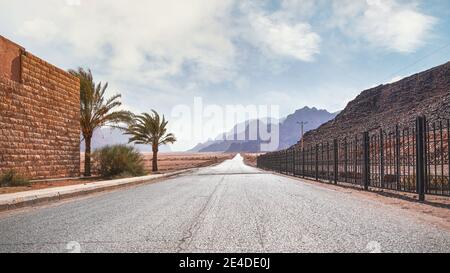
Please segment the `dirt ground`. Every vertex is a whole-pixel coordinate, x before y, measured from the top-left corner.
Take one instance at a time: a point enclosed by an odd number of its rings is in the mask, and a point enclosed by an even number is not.
[[[74,185],[81,184],[85,184],[100,181],[102,180],[97,177],[92,177],[94,178],[84,179],[72,179],[52,181],[48,181],[32,182],[30,186],[20,187],[0,187],[0,194],[3,194],[19,192],[49,188],[57,187]]]
[[[257,157],[261,154],[253,153],[247,153],[243,155],[245,164],[250,165],[248,166],[256,167],[257,163]]]
[[[195,153],[172,152],[168,153],[158,153],[158,165],[159,173],[164,173],[191,168],[203,167],[219,163],[225,160],[233,158],[235,154],[215,153]],[[144,162],[145,170],[150,173],[152,168],[152,153],[142,153],[144,158]],[[81,173],[85,172],[84,171],[84,153],[81,153],[81,160],[80,165]]]
[[[226,160],[234,157],[234,154],[212,153],[161,153],[158,157],[159,173],[165,173],[188,169],[208,166],[220,163]],[[94,177],[87,179],[79,179],[55,180],[32,182],[30,186],[24,187],[0,187],[0,194],[19,192],[26,191],[57,187],[90,183],[105,180],[99,177]],[[152,153],[144,153],[144,159],[145,169],[151,173],[152,163],[151,164],[152,157]],[[82,153],[82,160],[81,164],[83,172],[84,156]]]
[[[220,163],[228,159],[232,159],[236,154],[212,153],[163,153],[158,156],[158,164],[159,172],[163,173],[186,169],[191,168],[204,167]],[[146,170],[151,170],[152,166],[152,153],[143,153],[144,157],[144,162]]]

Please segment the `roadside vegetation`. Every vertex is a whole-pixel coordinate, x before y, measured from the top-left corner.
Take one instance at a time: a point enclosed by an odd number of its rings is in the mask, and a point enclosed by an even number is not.
[[[137,150],[124,145],[108,146],[95,152],[95,162],[92,162],[91,143],[94,132],[97,129],[104,126],[109,126],[123,129],[125,134],[130,135],[129,143],[142,144],[150,144],[153,152],[152,167],[152,172],[158,172],[158,158],[159,146],[175,142],[177,138],[171,133],[167,133],[167,127],[168,121],[153,110],[149,113],[144,113],[140,115],[135,115],[129,111],[119,110],[119,108],[122,104],[120,100],[121,95],[117,94],[109,98],[105,98],[105,93],[108,87],[108,83],[95,83],[92,73],[89,69],[79,68],[76,70],[69,70],[70,73],[80,79],[80,126],[82,135],[85,142],[84,165],[84,176],[88,177],[92,175],[92,166],[96,164],[100,173],[103,177],[125,176],[123,175],[135,176],[144,174],[142,159]]]
[[[93,156],[96,168],[101,176],[107,178],[132,177],[137,176],[141,176],[145,174],[144,167],[143,159],[141,154],[134,148],[129,146],[123,145],[116,145],[112,146],[107,146],[97,150],[94,152]]]
[[[26,178],[17,173],[13,170],[8,171],[2,175],[0,175],[0,187],[23,187],[28,186],[32,183]]]
[[[129,140],[130,143],[143,144],[150,144],[152,148],[153,157],[152,162],[152,172],[158,172],[158,158],[159,146],[167,144],[176,142],[175,136],[171,133],[167,133],[167,129],[168,121],[166,121],[164,116],[161,118],[159,114],[154,110],[150,113],[144,113],[141,115],[137,115],[133,117],[132,121],[129,125],[125,130],[125,134],[129,135],[131,136]]]
[[[85,169],[84,176],[88,177],[91,176],[91,142],[94,131],[103,126],[116,126],[122,122],[129,122],[131,115],[129,111],[118,110],[118,108],[121,104],[120,99],[121,95],[117,94],[109,98],[105,98],[105,92],[108,87],[108,83],[103,84],[101,83],[96,84],[93,79],[93,76],[90,70],[80,68],[77,70],[69,70],[70,73],[80,79],[80,124],[81,130],[85,143]]]

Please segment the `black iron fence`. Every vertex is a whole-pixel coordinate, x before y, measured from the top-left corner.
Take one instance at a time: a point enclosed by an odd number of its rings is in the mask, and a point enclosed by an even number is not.
[[[375,130],[358,134],[351,138],[342,138],[307,146],[302,149],[298,148],[274,152],[259,156],[256,164],[261,168],[299,177],[309,178],[332,183],[350,183],[367,189],[371,187],[415,193],[419,193],[419,200],[424,200],[425,194],[450,196],[450,185],[449,174],[450,164],[449,160],[450,148],[450,120],[444,120],[428,122],[425,117],[417,117],[416,124],[401,128],[397,125],[390,130]]]

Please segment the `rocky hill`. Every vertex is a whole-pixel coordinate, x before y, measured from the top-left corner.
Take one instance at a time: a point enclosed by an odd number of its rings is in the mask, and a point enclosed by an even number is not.
[[[194,148],[187,152],[259,152],[259,145],[261,142],[258,136],[258,140],[249,141],[249,134],[250,128],[259,128],[256,126],[261,126],[265,127],[267,122],[260,120],[250,120],[236,125],[229,132],[223,133],[215,138],[215,140],[210,140],[206,142],[197,144]],[[269,122],[272,124],[280,122],[274,119]]]
[[[333,119],[316,129],[309,132],[303,137],[306,144],[310,144],[326,140],[348,136],[379,128],[386,128],[391,127],[396,124],[405,125],[411,125],[415,118],[419,115],[426,115],[429,119],[450,118],[450,62],[420,73],[413,75],[391,84],[383,85],[364,91],[352,101],[347,106],[342,112]]]
[[[300,126],[297,122],[303,121],[307,122],[304,126],[305,133],[306,132],[317,128],[326,122],[336,117],[337,113],[331,113],[325,110],[314,108],[305,107],[296,111],[292,114],[286,117],[286,118],[280,125],[280,145],[279,149],[285,149],[297,143],[300,139],[301,133]]]

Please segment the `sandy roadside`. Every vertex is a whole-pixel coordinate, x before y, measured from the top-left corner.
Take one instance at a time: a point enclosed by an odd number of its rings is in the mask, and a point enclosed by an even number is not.
[[[188,169],[205,167],[220,163],[228,159],[230,159],[235,155],[231,154],[209,153],[162,153],[159,157],[158,163],[160,168],[159,174],[169,173]],[[0,194],[4,194],[43,189],[91,183],[106,180],[99,177],[91,177],[93,178],[73,179],[63,179],[32,182],[30,186],[20,187],[0,187]],[[146,170],[151,170],[151,154],[144,153],[144,164]]]

